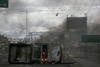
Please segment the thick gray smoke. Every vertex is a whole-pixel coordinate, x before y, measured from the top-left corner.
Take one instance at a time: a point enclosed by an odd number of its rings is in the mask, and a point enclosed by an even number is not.
[[[29,11],[29,16],[28,14],[29,20],[28,19],[29,25],[29,31],[33,32],[38,30],[41,31],[48,31],[50,29],[56,28],[55,29],[58,27],[57,31],[61,29],[63,30],[63,26],[58,26],[63,23],[64,20],[67,16],[68,14],[70,17],[71,13],[73,16],[83,16],[86,12],[89,19],[88,22],[89,30],[89,34],[93,29],[92,30],[94,23],[100,23],[95,19],[99,17],[98,12],[100,7],[99,6],[100,1],[98,0],[83,0],[85,1],[75,0],[76,1],[72,0],[40,0],[42,1],[34,0],[27,0],[29,1],[23,0],[9,0],[9,8],[5,9],[7,8],[0,8],[0,20],[1,18],[0,27],[0,33],[4,33],[6,35],[14,36],[19,37],[17,36],[24,35],[25,33],[25,23],[26,7]],[[56,13],[60,13],[59,14],[57,18]]]
[[[94,34],[94,35],[98,34],[99,36],[100,32],[100,27],[99,29],[100,25],[100,10],[96,11],[96,12],[91,14],[88,18],[88,34]],[[94,11],[95,11],[95,10],[94,9]]]

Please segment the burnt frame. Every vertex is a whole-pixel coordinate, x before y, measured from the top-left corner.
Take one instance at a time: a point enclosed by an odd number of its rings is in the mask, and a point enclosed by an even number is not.
[[[9,49],[8,62],[11,64],[31,64],[32,62],[32,45],[31,44],[19,43],[10,43],[9,45]],[[30,48],[29,52],[30,50],[29,58],[29,62],[23,61],[25,62],[21,62],[11,61],[12,56],[11,55],[11,51],[12,47],[29,47]]]

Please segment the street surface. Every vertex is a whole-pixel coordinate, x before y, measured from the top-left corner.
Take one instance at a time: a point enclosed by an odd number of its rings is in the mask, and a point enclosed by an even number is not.
[[[69,57],[64,59],[64,60],[68,60],[66,63],[62,64],[9,64],[8,61],[8,55],[0,55],[0,67],[100,67],[100,64],[95,62],[94,60],[94,62],[86,60],[86,59],[79,58],[75,58]],[[73,64],[70,63],[73,62],[73,59],[75,63]]]
[[[63,67],[61,66],[66,67],[84,67],[82,65],[78,63],[70,64],[65,64],[67,63],[61,64],[9,64],[8,61],[8,57],[7,56],[9,55],[0,55],[0,67],[56,67],[54,66],[59,67]]]

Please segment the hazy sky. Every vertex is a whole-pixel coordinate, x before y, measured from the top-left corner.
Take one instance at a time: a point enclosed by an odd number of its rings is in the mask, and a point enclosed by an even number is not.
[[[97,19],[99,20],[95,23],[100,23],[99,21],[100,17],[99,18],[100,8],[100,0],[9,0],[9,8],[0,8],[0,33],[2,33],[8,36],[19,37],[24,34],[25,34],[25,25],[26,19],[25,21],[26,17],[26,8],[28,11],[28,15],[27,13],[28,17],[28,22],[29,32],[41,31],[45,32],[43,31],[47,31],[50,29],[48,28],[56,27],[63,23],[66,17],[71,15],[76,16],[84,16],[85,13],[87,13],[88,19],[88,24],[90,27],[93,22],[94,24]],[[59,13],[58,17],[57,15],[56,17],[56,13]]]

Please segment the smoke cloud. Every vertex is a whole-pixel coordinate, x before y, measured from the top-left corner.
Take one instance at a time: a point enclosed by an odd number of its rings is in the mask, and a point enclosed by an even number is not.
[[[100,8],[99,4],[100,6],[100,1],[98,0],[83,0],[85,1],[77,0],[73,1],[75,0],[38,0],[40,1],[36,0],[9,0],[9,8],[0,8],[0,33],[2,33],[8,36],[15,37],[17,37],[21,35],[25,34],[25,30],[26,14],[26,8],[28,11],[28,25],[29,31],[33,32],[37,30],[43,31],[47,31],[52,28],[60,27],[59,25],[63,24],[63,22],[66,18],[68,16],[72,16],[70,15],[77,16],[85,16],[85,14],[87,14],[88,20],[88,25],[89,33],[93,34],[92,33],[92,31],[97,28],[95,28],[96,26],[98,29],[99,25],[98,27],[95,25],[98,25],[100,23],[99,20],[99,15],[100,9],[98,8]],[[55,15],[58,13],[58,16]]]

